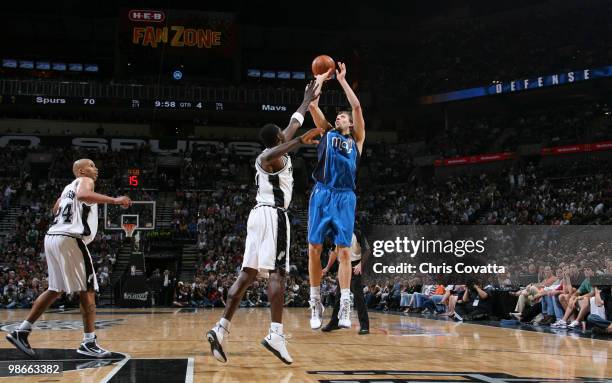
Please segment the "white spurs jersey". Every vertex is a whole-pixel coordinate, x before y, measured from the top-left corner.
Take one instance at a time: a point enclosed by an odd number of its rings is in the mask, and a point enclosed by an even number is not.
[[[81,238],[85,244],[91,242],[97,233],[98,223],[98,211],[97,204],[93,204],[89,205],[77,199],[77,188],[82,178],[78,178],[64,188],[60,198],[59,210],[53,223],[48,230],[47,234],[61,234]]]
[[[293,186],[293,171],[290,157],[287,154],[282,157],[284,164],[283,168],[279,171],[274,173],[268,173],[260,166],[260,156],[270,149],[265,149],[257,158],[255,162],[256,173],[256,177],[255,181],[258,187],[256,199],[258,205],[267,205],[287,209],[291,202]]]

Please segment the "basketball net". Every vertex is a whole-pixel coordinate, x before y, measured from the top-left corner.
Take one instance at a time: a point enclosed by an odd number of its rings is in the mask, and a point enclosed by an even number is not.
[[[126,235],[126,237],[131,238],[136,228],[136,224],[130,223],[123,223],[122,226],[122,228]]]

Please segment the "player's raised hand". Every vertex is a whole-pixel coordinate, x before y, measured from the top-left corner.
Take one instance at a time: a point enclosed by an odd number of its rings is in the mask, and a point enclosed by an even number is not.
[[[345,81],[346,71],[346,67],[345,63],[339,62],[338,63],[339,70],[336,70],[336,77],[339,82],[344,81]]]
[[[316,82],[322,84],[322,83],[331,79],[334,71],[334,68],[330,68],[328,71],[322,74],[316,75],[314,76]]]
[[[307,85],[305,89],[303,102],[307,104],[318,97],[321,93],[317,90],[320,89],[320,84],[314,81],[310,81]]]
[[[130,205],[131,207],[132,202],[130,198],[126,196],[115,197],[115,204],[121,205],[122,208],[128,208]]]
[[[320,142],[314,138],[320,136],[324,133],[322,129],[317,128],[313,128],[308,131],[301,136],[300,137],[300,142],[303,144],[317,144]]]
[[[327,72],[319,75],[315,75],[315,83],[319,85],[318,88],[315,93],[314,99],[316,100],[320,95],[322,91],[323,83],[328,80],[331,79],[332,73],[333,75],[334,68],[330,68]]]

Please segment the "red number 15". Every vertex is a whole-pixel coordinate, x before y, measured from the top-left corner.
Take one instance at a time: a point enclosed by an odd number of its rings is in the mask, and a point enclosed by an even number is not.
[[[133,175],[129,177],[129,185],[134,187],[138,186],[139,182],[138,180],[138,176],[137,175]]]

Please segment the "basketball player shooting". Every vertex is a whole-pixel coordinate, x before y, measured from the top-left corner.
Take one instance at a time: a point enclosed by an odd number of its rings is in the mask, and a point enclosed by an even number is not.
[[[289,124],[283,132],[278,126],[271,124],[264,125],[260,131],[260,137],[266,148],[255,160],[257,192],[255,207],[250,212],[247,224],[247,234],[242,269],[236,281],[229,290],[227,302],[222,318],[206,335],[213,355],[218,361],[225,363],[227,359],[225,348],[230,329],[231,321],[247,289],[255,280],[257,276],[268,278],[268,297],[271,308],[271,326],[268,334],[260,343],[286,364],[291,364],[293,360],[287,350],[283,332],[282,317],[285,287],[285,274],[289,266],[290,224],[286,211],[292,199],[293,179],[291,160],[287,153],[303,144],[317,144],[316,138],[323,133],[319,128],[312,129],[299,137],[293,138],[298,128],[303,124],[304,116],[320,85],[312,82],[306,88],[302,104],[292,116]]]
[[[84,339],[76,351],[81,354],[97,358],[107,357],[112,353],[98,346],[95,331],[95,291],[99,290],[91,256],[86,245],[95,238],[98,224],[98,215],[97,204],[116,204],[126,208],[132,204],[128,196],[112,197],[94,192],[95,182],[98,177],[98,170],[92,160],[80,159],[73,164],[75,180],[65,187],[53,208],[55,219],[45,236],[44,245],[48,269],[49,288],[36,299],[26,319],[17,329],[6,336],[7,340],[30,357],[37,356],[28,341],[34,323],[44,312],[63,292],[67,293],[80,292],[80,307],[84,328]]]
[[[322,272],[321,257],[322,245],[326,237],[331,237],[338,250],[339,271],[338,276],[341,293],[340,309],[338,315],[338,327],[343,328],[351,328],[350,311],[351,268],[350,247],[354,228],[356,201],[355,189],[357,165],[365,138],[365,125],[360,102],[346,80],[346,67],[344,63],[339,62],[336,77],[346,95],[352,110],[338,112],[333,129],[318,106],[318,97],[310,104],[309,109],[317,127],[325,131],[317,148],[318,162],[313,174],[316,184],[312,191],[309,204],[309,218],[308,225],[311,328],[316,329],[321,327],[323,310],[320,294],[320,284]],[[329,77],[331,71],[325,74],[316,76],[316,83],[322,85]]]

